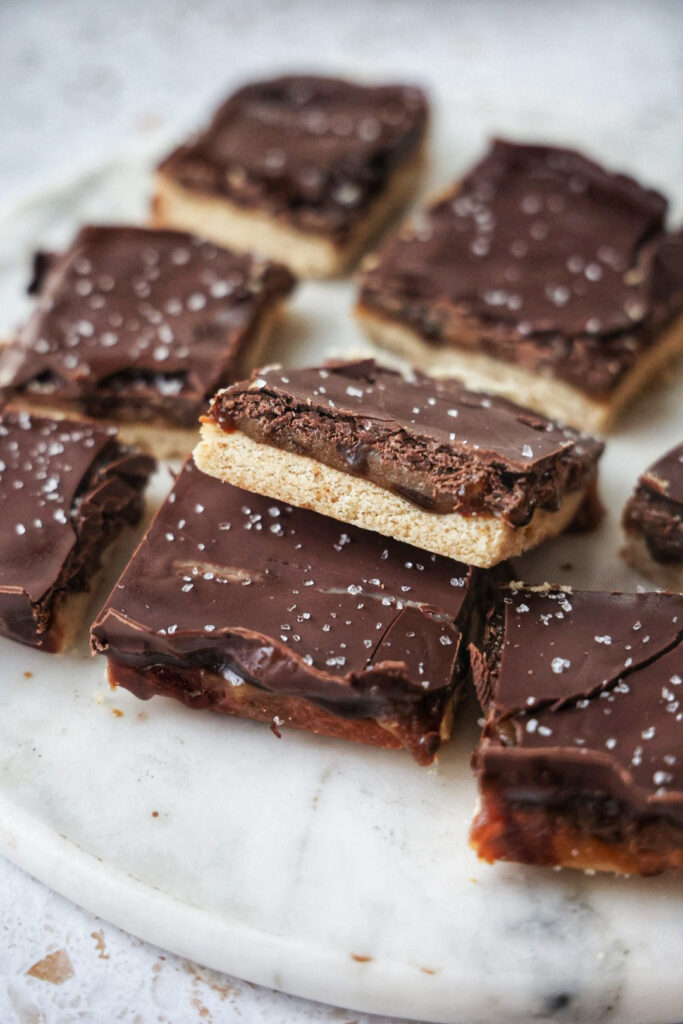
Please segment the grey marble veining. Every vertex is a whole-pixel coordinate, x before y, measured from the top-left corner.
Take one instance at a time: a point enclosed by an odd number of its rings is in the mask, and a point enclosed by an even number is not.
[[[2,642],[0,648],[5,678],[0,704],[0,846],[24,867],[59,891],[142,938],[206,965],[275,988],[365,1011],[418,1016],[425,1020],[473,1024],[603,1020],[617,1024],[670,1024],[679,1006],[683,935],[680,913],[682,879],[616,879],[478,863],[467,845],[467,830],[476,796],[468,759],[477,735],[476,710],[470,702],[436,772],[426,772],[399,754],[290,733],[279,742],[262,726],[195,713],[159,699],[144,707],[125,691],[111,695],[85,651],[61,661]],[[560,578],[575,585],[636,587],[641,579],[614,557],[619,543],[617,515],[633,477],[677,433],[683,378],[674,375],[654,402],[639,403],[626,430],[610,440],[603,464],[603,493],[612,511],[597,533],[561,539],[517,561],[517,574],[535,582]],[[21,315],[19,253],[28,254],[39,239],[59,246],[81,218],[107,216],[135,219],[144,208],[149,170],[163,141],[34,198],[0,222],[0,253],[7,323]],[[347,311],[354,295],[351,283],[301,285],[288,324],[265,356],[299,362],[355,350],[363,343]],[[162,470],[154,499],[160,501],[169,483]],[[82,765],[88,766],[88,786],[82,786]]]
[[[672,1024],[683,1017],[681,883],[665,879],[615,880],[477,863],[464,842],[475,796],[467,761],[477,730],[474,709],[465,712],[458,737],[435,774],[424,774],[400,756],[297,735],[278,741],[257,726],[194,715],[160,700],[141,707],[129,694],[111,694],[84,655],[62,664],[3,643],[0,706],[0,845],[44,881],[129,929],[178,951],[176,957],[119,931],[49,892],[5,861],[0,862],[0,913],[5,935],[0,953],[0,1018],[7,1021],[96,1019],[202,1021],[288,1024],[370,1023],[365,1012],[339,1011],[233,981],[183,959],[197,959],[263,983],[345,1005],[461,1024],[540,1021]],[[0,192],[15,210],[0,222],[0,334],[10,329],[26,308],[21,291],[33,247],[63,243],[83,218],[136,219],[144,213],[149,166],[171,137],[202,116],[228,86],[256,72],[300,65],[363,75],[413,77],[429,85],[437,102],[430,189],[460,174],[494,131],[570,142],[669,191],[682,211],[683,158],[680,143],[680,6],[676,3],[407,3],[264,3],[100,3],[46,1],[0,5],[0,123],[3,133]],[[616,561],[618,513],[637,473],[658,453],[681,406],[680,380],[630,414],[607,450],[601,485],[611,512],[597,536],[564,538],[525,558],[520,569],[529,578],[632,588],[643,581]],[[363,342],[346,315],[353,293],[347,284],[302,287],[285,330],[270,352],[300,363],[329,351],[355,351]],[[58,986],[25,974],[35,961],[64,948],[75,973]]]

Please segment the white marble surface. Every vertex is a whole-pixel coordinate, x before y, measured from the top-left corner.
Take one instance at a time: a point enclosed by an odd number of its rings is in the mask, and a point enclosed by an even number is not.
[[[459,171],[494,130],[571,140],[659,185],[681,194],[679,5],[619,3],[558,5],[477,3],[296,4],[132,3],[127,0],[107,7],[84,3],[4,3],[0,8],[0,123],[5,143],[0,171],[0,195],[12,200],[97,159],[114,145],[135,148],[153,132],[189,124],[231,83],[261,70],[306,64],[370,75],[409,74],[431,86],[439,103],[433,178]],[[256,727],[238,723],[228,729],[247,760],[266,763],[277,795],[274,836],[291,808],[299,811],[290,844],[306,835],[302,865],[309,894],[295,924],[304,944],[279,972],[257,977],[326,999],[386,1008],[402,1015],[443,1016],[468,1024],[476,1020],[649,1021],[670,1024],[682,1015],[680,887],[657,880],[634,885],[477,866],[462,844],[473,795],[466,771],[466,748],[475,733],[471,724],[436,776],[424,776],[394,756],[296,736],[278,745]],[[143,754],[133,800],[121,799],[127,776],[113,770],[152,728],[162,740],[225,743],[225,726],[154,701],[151,729],[118,693],[114,705],[85,661],[61,680],[41,665],[28,689],[16,676],[29,655],[3,648],[2,845],[35,873],[127,926],[160,942],[159,919],[170,937],[167,903],[152,891],[128,907],[129,886],[115,892],[114,872],[90,875],[74,849],[55,840],[55,830],[112,856],[108,830],[131,838],[114,858],[146,878],[148,851],[158,844],[162,887],[183,899],[217,901],[195,878],[221,833],[197,820],[192,850],[176,843],[178,823],[143,817],[147,802],[170,796],[163,765]],[[0,863],[1,978],[0,1020],[102,1020],[339,1022],[369,1018],[258,989],[160,952],[79,910],[4,861]],[[19,314],[18,291],[29,245],[64,237],[78,211],[61,200],[29,203],[0,237],[1,332]],[[635,415],[612,445],[602,486],[613,510],[619,507],[632,479],[661,442],[661,426],[681,405],[673,386],[655,407]],[[289,342],[299,360],[312,347],[356,344],[342,324],[349,293],[312,286],[299,299],[300,319],[290,321]],[[587,558],[594,586],[615,582],[615,515],[596,539],[562,541],[525,562],[525,573],[572,578],[579,551]],[[260,843],[238,862],[223,902],[238,883],[242,920],[254,889],[268,897],[267,911],[291,932],[291,892],[256,869],[281,846]],[[243,938],[217,949],[188,944],[187,913],[173,939],[178,950],[248,975],[254,957]],[[59,985],[26,973],[35,962],[60,949],[64,977]],[[89,216],[103,208],[96,178],[86,177],[77,188]],[[370,962],[320,963],[332,935],[343,954],[375,955]],[[473,908],[484,906],[484,924],[497,923],[505,940],[497,943],[488,927],[471,934]],[[344,843],[338,840],[340,807],[356,810]],[[515,949],[521,957],[522,986],[503,966]],[[348,870],[368,850],[373,866],[368,878]],[[414,974],[405,971],[405,921],[415,953]],[[321,880],[335,896],[331,908],[319,897]],[[424,897],[431,892],[431,927],[424,927]],[[314,813],[307,807],[331,764]],[[328,873],[335,867],[350,887],[340,890]],[[371,917],[352,918],[362,895]],[[140,821],[116,815],[139,803]],[[417,818],[391,815],[414,802]],[[192,880],[193,891],[178,891],[178,876]],[[230,765],[214,749],[219,773]],[[213,872],[225,878],[225,854]],[[418,968],[442,966],[435,976]],[[174,871],[183,849],[189,859]]]
[[[680,913],[683,879],[618,880],[477,863],[465,840],[476,794],[468,762],[478,732],[475,707],[466,708],[436,772],[419,769],[405,756],[292,733],[278,741],[262,726],[189,711],[166,700],[143,705],[125,691],[111,693],[84,645],[62,660],[0,641],[4,680],[0,695],[0,850],[53,888],[115,924],[182,957],[265,985],[367,1011],[418,1016],[424,1020],[473,1023],[606,1020],[627,1024],[671,1024],[680,1005],[683,932]],[[607,446],[601,485],[610,513],[596,534],[561,539],[517,562],[517,575],[535,583],[550,579],[588,586],[635,588],[641,580],[614,557],[619,544],[618,516],[635,474],[680,432],[683,377],[676,373],[652,400],[642,402]],[[58,246],[84,217],[134,219],[141,215],[157,143],[23,203],[0,223],[0,258],[7,322],[21,315],[22,262],[39,239]],[[285,328],[265,356],[294,362],[357,349],[363,343],[347,313],[354,291],[348,282],[302,285]],[[151,498],[156,504],[168,489],[167,470],[160,470]],[[435,180],[456,157],[450,154],[434,163]],[[461,121],[462,138],[478,129]],[[89,935],[99,953],[98,926]],[[46,982],[29,975],[25,986]]]

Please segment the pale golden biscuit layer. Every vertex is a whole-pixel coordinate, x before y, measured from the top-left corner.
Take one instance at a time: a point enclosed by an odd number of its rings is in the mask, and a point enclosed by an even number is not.
[[[396,539],[434,553],[444,555],[478,567],[489,568],[504,560],[514,557],[563,531],[571,524],[587,494],[588,487],[567,495],[558,511],[537,510],[527,525],[517,528],[494,516],[464,516],[456,512],[442,514],[423,510],[400,496],[369,481],[326,466],[309,457],[288,452],[254,441],[237,431],[228,435],[213,423],[203,423],[201,441],[193,453],[198,468],[210,475],[238,486]]]
[[[298,277],[338,277],[355,264],[370,241],[387,221],[404,206],[416,191],[424,166],[424,153],[421,149],[394,172],[385,188],[353,230],[349,239],[344,245],[337,245],[329,237],[301,231],[261,210],[244,208],[224,198],[209,196],[186,188],[162,172],[157,172],[150,224],[156,228],[166,227],[188,230],[219,245],[241,252],[254,252],[287,265]]]
[[[643,538],[634,534],[627,534],[626,539],[627,543],[621,551],[622,558],[632,567],[650,579],[659,587],[675,593],[683,593],[683,565],[669,562],[658,562],[651,555]]]
[[[588,433],[604,433],[610,431],[618,417],[638,394],[659,376],[666,365],[683,353],[683,315],[679,316],[640,358],[614,391],[604,400],[595,399],[572,385],[549,374],[536,373],[476,351],[447,344],[440,346],[429,344],[413,329],[359,305],[356,311],[358,319],[371,341],[400,355],[424,372],[436,377],[452,377],[461,381],[471,390],[496,394]]]

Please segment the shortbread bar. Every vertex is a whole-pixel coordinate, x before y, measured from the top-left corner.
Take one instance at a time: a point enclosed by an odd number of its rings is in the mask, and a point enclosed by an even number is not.
[[[622,553],[627,562],[666,589],[683,592],[683,443],[671,450],[646,470],[639,480],[634,493],[624,509],[623,522],[627,543]]]
[[[137,524],[143,511],[143,491],[155,464],[151,458],[122,447],[113,429],[82,422],[49,419],[6,409],[0,418],[0,635],[52,653],[67,649],[83,619],[97,577],[108,558],[107,549],[124,537],[127,527]]]
[[[595,503],[597,464],[603,445],[500,399],[469,392],[457,381],[437,380],[417,373],[409,380],[368,360],[297,370],[270,369],[255,372],[252,379],[219,392],[212,401],[194,457],[203,471],[232,483],[481,567],[491,567],[568,528],[580,512]]]
[[[111,420],[119,425],[124,439],[151,449],[161,457],[187,453],[195,441],[198,417],[216,388],[241,377],[257,362],[275,314],[295,284],[287,268],[235,254],[182,232],[114,226],[82,227],[69,249],[58,255],[39,254],[32,291],[38,295],[34,312],[9,346],[0,353],[0,387],[5,398],[30,409],[61,415]]]
[[[355,262],[373,235],[414,194],[421,175],[428,112],[425,96],[419,89],[405,86],[368,86],[322,77],[290,76],[251,84],[237,91],[216,113],[209,126],[172,153],[159,167],[151,221],[157,226],[180,227],[237,250],[255,251],[287,264],[297,275],[315,277],[338,275]]]
[[[504,591],[486,626],[484,643],[473,651],[474,680],[487,715],[484,734],[473,761],[479,780],[482,801],[471,830],[471,843],[482,859],[648,875],[683,866],[683,595],[651,593],[628,594],[584,592],[558,587],[527,588],[520,584]]]
[[[683,233],[669,234],[665,229],[666,199],[627,177],[611,173],[572,150],[496,141],[484,159],[456,186],[364,263],[357,313],[372,340],[402,354],[426,372],[459,378],[475,389],[502,394],[515,402],[587,431],[604,431],[671,359],[683,351]]]
[[[466,646],[472,635],[471,613],[484,576],[460,564],[232,487],[206,476],[188,460],[168,498],[111,595],[92,630],[93,650],[107,654],[109,679],[145,699],[156,694],[172,696],[190,706],[270,723],[276,733],[283,725],[390,748],[407,748],[421,765],[431,762],[442,740],[450,736],[453,706],[467,671]]]

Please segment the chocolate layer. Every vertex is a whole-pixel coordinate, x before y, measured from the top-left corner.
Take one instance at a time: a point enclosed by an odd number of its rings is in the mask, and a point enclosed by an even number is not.
[[[0,416],[0,539],[0,633],[18,641],[52,651],[59,645],[60,637],[55,631],[55,618],[65,597],[88,589],[94,575],[100,567],[102,551],[126,524],[136,524],[143,510],[142,492],[155,464],[151,458],[131,452],[118,443],[115,431],[84,423],[46,419],[8,410]]]
[[[295,370],[269,369],[255,372],[250,379],[217,393],[211,404],[208,417],[227,431],[238,429],[255,440],[310,457],[344,472],[365,477],[425,509],[469,515],[494,515],[518,526],[528,522],[537,508],[556,510],[566,494],[587,486],[594,478],[602,444],[502,400],[468,392],[460,383],[416,374],[409,380],[368,360]]]
[[[461,564],[238,489],[207,477],[189,461],[92,629],[93,646],[116,663],[137,670],[146,687],[135,686],[140,696],[168,692],[189,704],[227,711],[215,681],[223,679],[225,689],[245,681],[272,693],[301,698],[345,720],[375,719],[397,723],[417,760],[430,761],[439,743],[439,725],[465,666],[471,599],[481,576]]]
[[[540,813],[585,837],[654,854],[651,843],[657,834],[683,849],[683,688],[682,676],[683,595],[594,593],[555,588],[531,589],[513,584],[490,617],[487,639],[475,654],[473,666],[476,684],[487,713],[483,739],[473,759],[483,791],[501,808],[501,821]],[[512,829],[501,844],[521,859],[545,863],[552,846],[552,830],[521,836]]]
[[[289,76],[247,85],[221,105],[209,127],[172,153],[159,169],[186,188],[204,194],[223,197],[242,207],[264,210],[304,231],[332,237],[337,243],[344,243],[353,227],[364,216],[373,200],[383,191],[394,169],[420,148],[427,124],[427,103],[421,90],[405,86],[362,86],[327,77]]]
[[[535,372],[550,372],[593,396],[608,395],[649,347],[666,324],[683,309],[683,233],[667,234],[664,225],[667,203],[663,196],[624,176],[613,174],[572,150],[496,141],[487,155],[454,190],[430,207],[412,229],[402,231],[375,257],[370,257],[361,281],[360,306],[412,328],[430,343],[471,348]]]
[[[181,232],[124,227],[82,227],[69,249],[57,256],[42,256],[36,263],[31,290],[39,295],[34,312],[11,346],[0,353],[0,387],[5,395],[26,398],[33,404],[74,406],[87,415],[139,421],[167,422],[180,426],[193,426],[213,390],[245,373],[250,345],[267,311],[293,289],[293,278],[286,268],[237,255]]]
[[[671,450],[646,470],[639,480],[633,495],[629,500],[624,510],[623,523],[627,533],[642,537],[652,558],[661,563],[683,563],[683,443]]]

